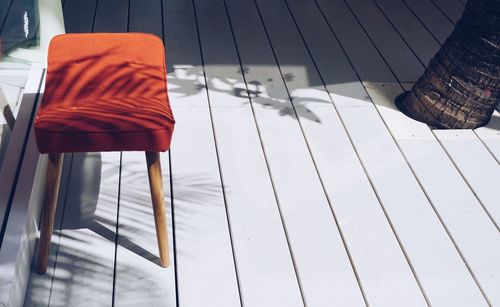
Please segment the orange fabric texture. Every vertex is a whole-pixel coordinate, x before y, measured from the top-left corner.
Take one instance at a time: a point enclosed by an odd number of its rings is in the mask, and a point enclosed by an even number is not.
[[[65,34],[54,37],[50,43],[48,53],[48,65],[45,90],[39,111],[35,119],[34,128],[38,149],[42,153],[114,151],[164,151],[169,148],[174,125],[174,119],[168,100],[164,46],[162,40],[153,35],[140,33],[91,33],[87,34]]]

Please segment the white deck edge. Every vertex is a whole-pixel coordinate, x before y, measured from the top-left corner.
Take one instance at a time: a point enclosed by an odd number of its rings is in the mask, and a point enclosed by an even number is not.
[[[36,236],[36,230],[33,226],[38,219],[41,204],[40,189],[43,178],[40,174],[46,164],[44,159],[40,159],[33,136],[34,132],[30,131],[19,175],[19,180],[14,192],[1,249],[0,250],[0,296],[0,306],[4,305],[9,307],[22,306],[29,275]],[[31,70],[19,116],[16,124],[17,132],[12,139],[14,143],[8,154],[17,154],[15,158],[19,159],[25,139],[26,130],[31,128],[31,115],[39,99],[40,82],[43,75],[43,68],[34,65]],[[18,163],[7,164],[10,176],[11,185],[14,182]],[[9,200],[10,192],[4,195]],[[34,186],[34,182],[41,183]]]
[[[28,78],[26,86],[22,94],[21,104],[15,126],[12,132],[5,156],[4,161],[8,162],[3,165],[0,171],[0,204],[8,204],[11,197],[12,188],[15,183],[15,179],[20,161],[23,148],[25,144],[28,129],[30,128],[30,121],[36,97],[38,93],[43,72],[41,65],[34,65],[31,69]],[[2,225],[5,213],[6,208],[2,207],[0,209],[0,225]],[[0,278],[0,285],[2,284]]]

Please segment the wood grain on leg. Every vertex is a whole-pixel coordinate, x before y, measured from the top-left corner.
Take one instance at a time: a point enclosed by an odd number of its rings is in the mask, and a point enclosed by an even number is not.
[[[160,156],[158,152],[146,152],[146,156],[150,188],[153,208],[154,214],[156,231],[160,256],[161,264],[162,267],[167,267],[169,264],[168,237],[165,208],[164,203],[164,196],[162,178],[160,159]]]
[[[37,272],[41,274],[45,273],[47,268],[51,242],[51,237],[53,229],[55,215],[56,211],[58,195],[63,159],[63,153],[58,153],[56,154],[49,154],[48,159],[48,164],[46,176],[46,184],[44,197],[44,201],[41,214],[40,238],[39,247],[39,253],[37,267]]]

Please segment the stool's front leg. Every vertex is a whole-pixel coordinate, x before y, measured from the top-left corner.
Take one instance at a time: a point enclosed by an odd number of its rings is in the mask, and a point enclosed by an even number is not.
[[[160,156],[159,152],[146,152],[147,167],[150,187],[151,196],[153,207],[156,231],[160,256],[161,267],[167,267],[169,263],[168,236],[165,207],[164,204],[164,197],[162,175],[161,171]]]
[[[41,274],[45,273],[47,268],[51,242],[51,237],[53,230],[55,215],[56,211],[59,187],[63,160],[63,153],[57,153],[55,154],[49,154],[48,159],[48,166],[46,176],[46,182],[43,206],[41,213],[40,238],[39,245],[39,251],[37,267],[37,272]]]

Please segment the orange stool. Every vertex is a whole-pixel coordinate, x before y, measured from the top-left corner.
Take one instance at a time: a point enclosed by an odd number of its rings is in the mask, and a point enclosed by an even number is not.
[[[46,272],[57,201],[63,157],[63,153],[114,151],[145,151],[159,249],[162,267],[167,267],[169,262],[167,229],[159,152],[169,150],[174,124],[174,119],[169,103],[167,89],[164,43],[154,35],[138,33],[93,33],[91,34],[65,34],[54,37],[50,43],[48,53],[48,65],[45,90],[39,111],[35,119],[34,128],[39,153],[49,153],[49,162],[47,172],[47,183],[41,219],[40,249],[37,268],[38,273]]]

